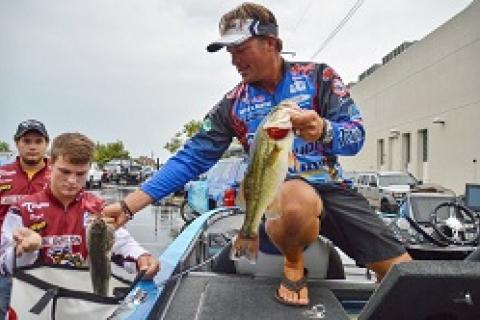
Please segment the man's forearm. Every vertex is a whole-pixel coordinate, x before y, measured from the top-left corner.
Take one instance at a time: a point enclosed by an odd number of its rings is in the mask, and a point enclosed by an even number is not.
[[[139,211],[153,202],[153,199],[146,193],[139,189],[136,189],[136,190],[128,195],[124,198],[125,203],[133,214],[134,214]]]

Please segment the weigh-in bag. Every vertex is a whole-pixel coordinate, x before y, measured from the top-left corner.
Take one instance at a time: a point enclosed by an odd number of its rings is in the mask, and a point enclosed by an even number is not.
[[[53,319],[64,320],[71,320],[106,319],[117,308],[121,301],[137,281],[129,281],[112,275],[109,284],[109,295],[105,297],[93,293],[88,267],[42,266],[30,266],[26,267],[16,268],[13,277],[13,282],[11,304],[19,320]]]

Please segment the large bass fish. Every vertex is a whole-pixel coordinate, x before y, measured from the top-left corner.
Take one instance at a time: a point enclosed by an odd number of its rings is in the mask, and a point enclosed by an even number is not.
[[[109,292],[109,282],[111,274],[111,260],[110,262],[111,251],[114,241],[114,233],[115,231],[113,227],[105,223],[99,216],[91,220],[87,228],[87,241],[90,275],[94,293],[104,296],[108,296]]]
[[[280,186],[283,182],[287,174],[294,135],[290,118],[290,106],[285,102],[276,107],[266,116],[258,127],[250,151],[250,159],[246,174],[239,191],[239,202],[245,202],[245,216],[243,224],[239,233],[233,242],[230,257],[234,260],[244,257],[251,262],[255,262],[257,257],[259,244],[258,237],[258,230],[262,215],[265,214],[269,217],[274,217],[280,212],[272,212],[269,207],[272,203]]]

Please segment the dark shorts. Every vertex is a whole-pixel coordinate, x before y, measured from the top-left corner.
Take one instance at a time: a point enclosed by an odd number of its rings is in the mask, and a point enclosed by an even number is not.
[[[320,196],[323,202],[324,210],[321,216],[321,229],[320,234],[328,238],[338,247],[360,265],[381,261],[398,256],[406,252],[401,243],[397,241],[392,232],[370,206],[365,198],[355,190],[337,185],[313,184],[301,178],[300,178],[313,187]],[[261,245],[260,247],[262,251],[272,253],[279,252],[266,234],[262,237],[263,226],[261,226],[260,235]]]

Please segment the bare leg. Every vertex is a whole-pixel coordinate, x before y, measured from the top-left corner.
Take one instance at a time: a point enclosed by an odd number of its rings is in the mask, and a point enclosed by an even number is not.
[[[412,259],[408,253],[407,253],[402,254],[402,255],[385,260],[377,262],[366,264],[367,267],[375,272],[377,277],[377,281],[381,281],[390,268],[395,264],[402,262],[407,262],[412,260]]]
[[[285,256],[284,269],[284,276],[288,279],[294,281],[300,280],[304,275],[304,259],[303,252],[305,247],[317,239],[319,232],[320,225],[319,218],[322,208],[322,204],[321,200],[313,188],[301,180],[290,180],[283,184],[276,201],[281,214],[279,218],[267,220],[266,231],[273,242]],[[300,290],[298,294],[281,285],[277,294],[284,300],[293,303],[305,305],[309,303],[308,294],[308,290],[306,287]]]

